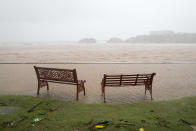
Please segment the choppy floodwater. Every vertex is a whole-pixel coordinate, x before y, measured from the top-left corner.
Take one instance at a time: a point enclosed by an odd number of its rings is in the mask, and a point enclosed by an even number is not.
[[[77,69],[78,78],[88,81],[85,84],[87,93],[86,97],[80,94],[80,101],[88,103],[103,103],[103,99],[101,96],[101,86],[100,84],[103,74],[124,74],[147,73],[157,72],[157,74],[153,83],[153,97],[155,101],[175,99],[190,96],[196,96],[195,80],[196,76],[196,44],[121,44],[30,44],[23,45],[21,44],[9,45],[0,45],[0,63],[5,63],[0,65],[0,81],[1,85],[0,90],[0,94],[20,94],[36,96],[37,84],[37,80],[35,72],[33,68],[34,65],[48,67]],[[144,86],[141,87],[119,88],[118,90],[113,88],[107,88],[107,103],[130,103],[148,101],[149,95],[144,99]],[[76,87],[62,84],[56,84],[50,83],[50,90],[48,93],[44,87],[41,91],[40,96],[47,97],[57,98],[70,101],[75,101],[75,95]],[[60,62],[64,63],[69,62],[129,62],[138,63],[136,62],[151,63],[151,64],[74,64],[47,64],[43,65],[39,64],[35,64],[37,62],[46,63],[56,63]],[[34,64],[5,64],[11,62],[9,63],[31,62],[35,62]],[[152,64],[153,63],[177,63],[181,61],[181,64]],[[182,64],[183,63],[190,63],[188,64]]]
[[[178,63],[178,62],[185,63],[196,63],[196,44],[123,44],[125,43],[119,44],[62,44],[43,44],[0,44],[0,63],[9,62],[133,62],[156,63],[171,63],[169,62]]]

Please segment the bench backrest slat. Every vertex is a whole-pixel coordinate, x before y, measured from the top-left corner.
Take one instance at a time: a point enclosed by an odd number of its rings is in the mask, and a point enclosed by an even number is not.
[[[40,80],[45,80],[64,82],[70,82],[68,83],[73,84],[77,83],[78,79],[77,81],[77,76],[76,71],[74,68],[73,70],[67,69],[60,69],[54,68],[38,67],[34,66],[35,72],[36,70],[37,78]]]

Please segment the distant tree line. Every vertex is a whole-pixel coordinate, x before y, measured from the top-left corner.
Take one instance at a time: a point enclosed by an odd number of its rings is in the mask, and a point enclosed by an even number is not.
[[[96,43],[96,39],[92,38],[85,38],[83,39],[82,39],[78,42],[81,43]]]
[[[108,40],[107,43],[196,43],[196,33],[176,33],[172,31],[153,31],[146,35],[139,35],[135,37],[130,37],[130,38],[126,40],[122,40],[122,39],[118,37],[114,37]],[[95,43],[97,42],[96,39],[92,38],[84,38],[79,41],[79,43]]]
[[[132,37],[126,40],[125,42],[130,43],[196,43],[196,33],[175,33],[172,31],[154,31],[152,32],[148,35],[139,35],[135,37]]]

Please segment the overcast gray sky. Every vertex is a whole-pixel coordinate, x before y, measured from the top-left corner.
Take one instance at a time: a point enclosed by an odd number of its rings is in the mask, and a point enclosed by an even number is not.
[[[105,40],[115,36],[125,39],[140,34],[145,34],[153,30],[173,30],[177,32],[196,32],[196,0],[0,0],[0,41],[17,41],[62,41],[66,40],[71,41],[76,41],[85,37],[92,37],[101,40]]]

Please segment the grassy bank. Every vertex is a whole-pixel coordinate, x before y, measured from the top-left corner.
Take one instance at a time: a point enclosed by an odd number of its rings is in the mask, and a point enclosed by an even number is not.
[[[133,104],[120,104],[116,105],[106,104],[87,104],[76,102],[68,102],[56,100],[40,98],[28,96],[10,96],[0,96],[0,108],[13,107],[18,107],[14,110],[13,110],[6,114],[0,114],[0,130],[65,130],[70,131],[91,130],[95,130],[93,127],[94,124],[105,121],[108,125],[102,130],[112,131],[125,130],[139,130],[142,126],[146,131],[167,130],[174,130],[179,131],[188,130],[192,130],[191,125],[196,125],[196,97],[191,97],[178,100],[161,102],[153,102]],[[33,122],[33,118],[41,118],[43,119],[37,122]],[[38,107],[32,108],[34,106],[38,104]]]

